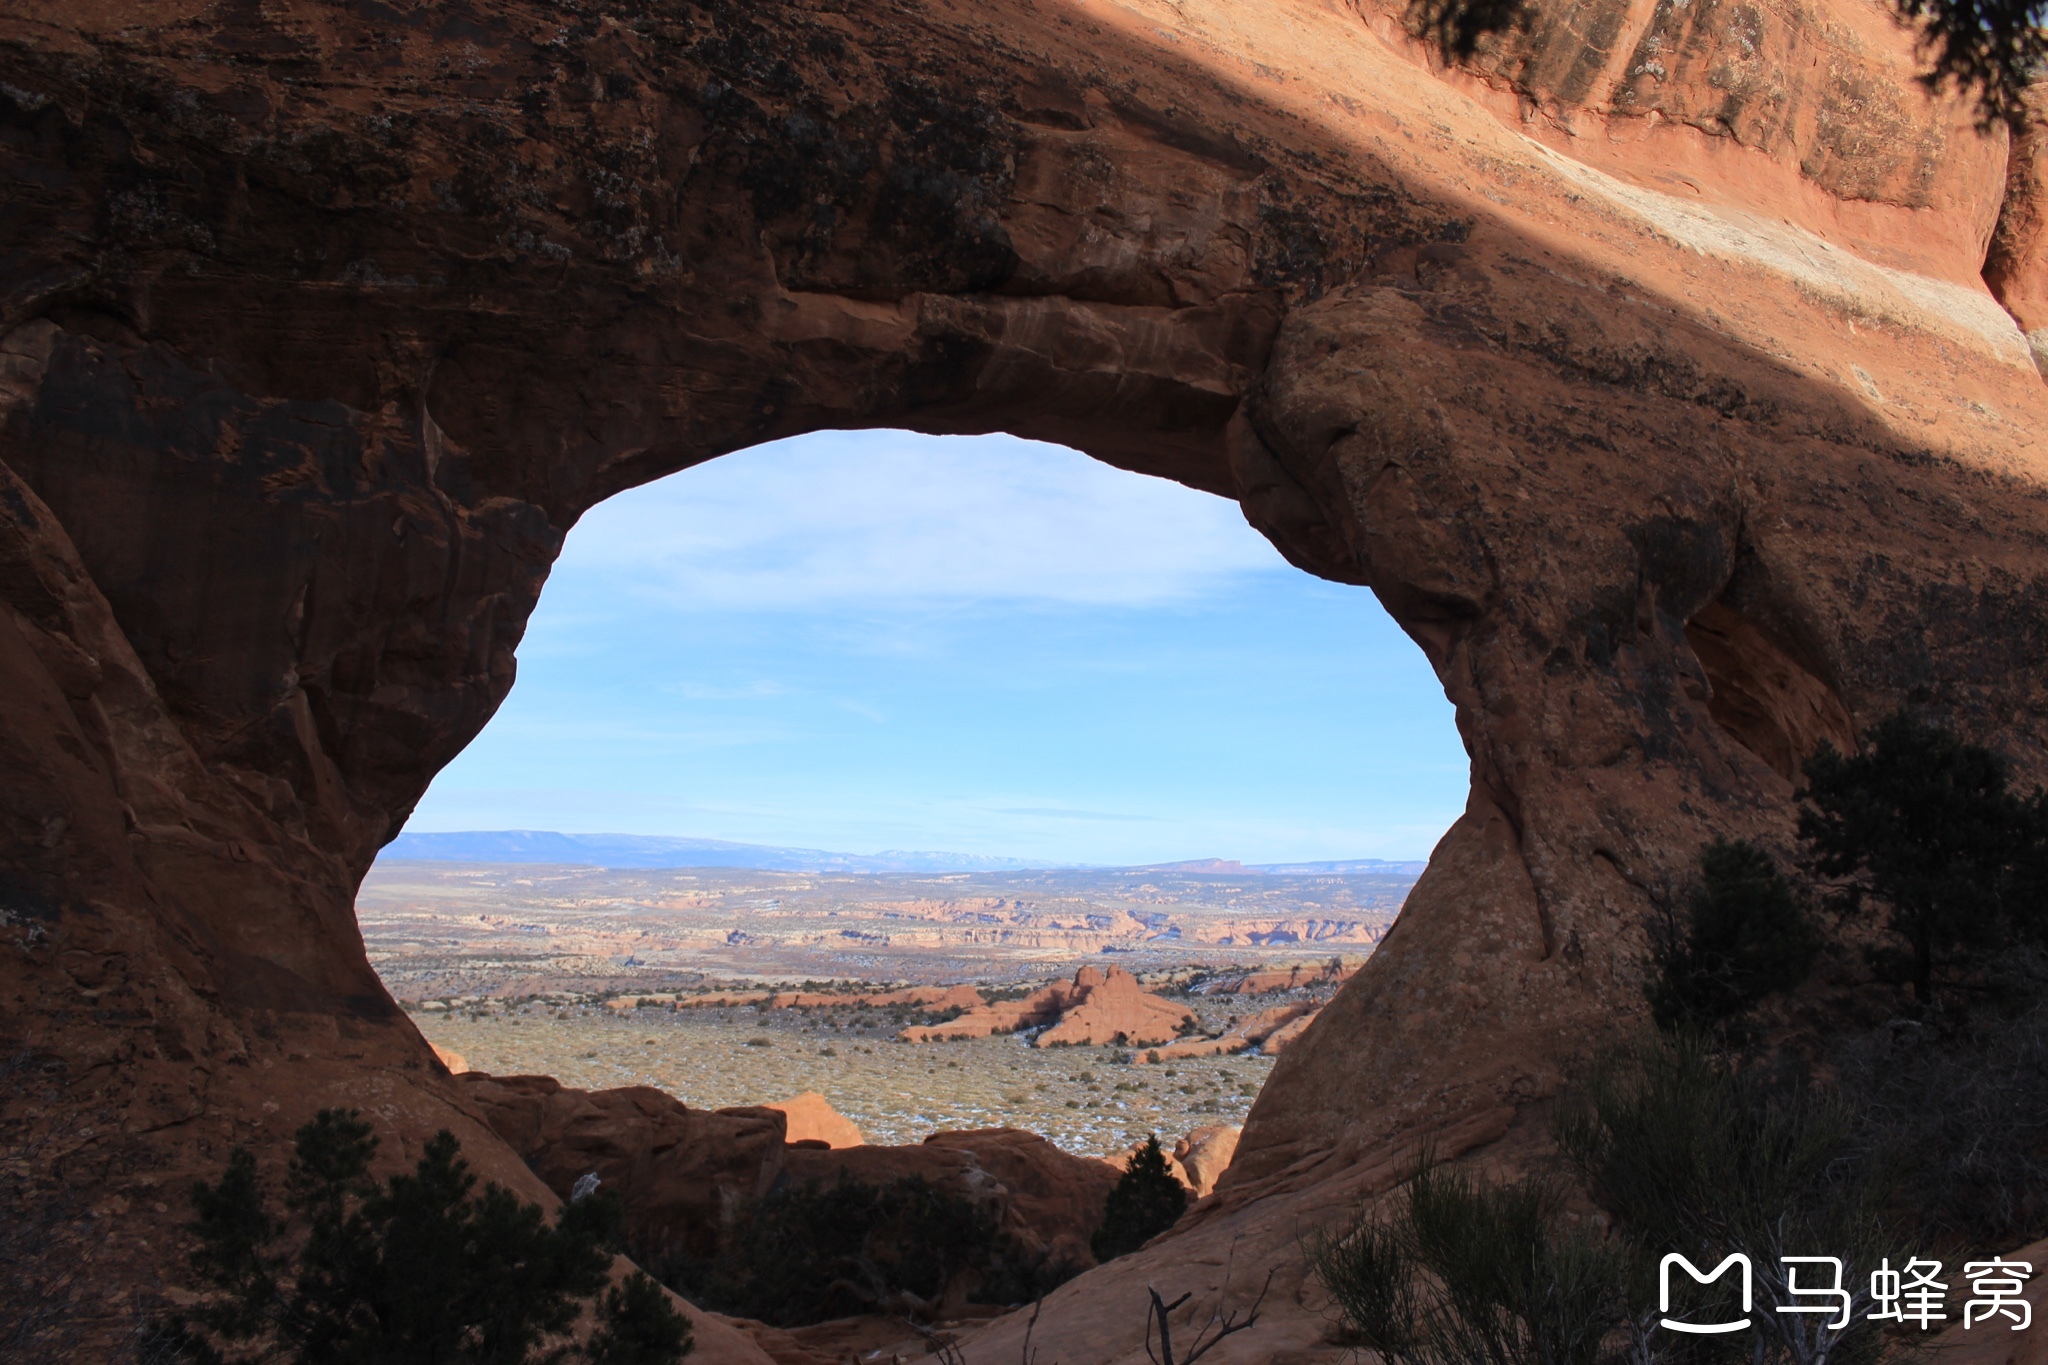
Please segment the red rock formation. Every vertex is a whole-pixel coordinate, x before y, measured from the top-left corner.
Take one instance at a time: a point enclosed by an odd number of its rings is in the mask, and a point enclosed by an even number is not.
[[[637,1246],[710,1256],[739,1204],[768,1193],[785,1171],[784,1111],[768,1107],[708,1111],[692,1109],[651,1086],[592,1092],[567,1089],[549,1077],[499,1077],[471,1071],[461,1078],[463,1098],[478,1109],[494,1131],[557,1196],[567,1198],[585,1175],[594,1174],[625,1202],[628,1236]]]
[[[1192,1036],[1143,1053],[1136,1059],[1143,1063],[1160,1062],[1240,1052],[1265,1043],[1287,1029],[1290,1039],[1304,1030],[1320,1007],[1315,1001],[1302,1001],[1273,1007],[1243,1018],[1216,1037]]]
[[[934,1133],[919,1145],[858,1147],[835,1151],[792,1149],[786,1156],[789,1179],[814,1184],[830,1183],[842,1176],[879,1185],[917,1175],[945,1190],[987,1205],[1027,1251],[1081,1266],[1094,1264],[1087,1240],[1101,1220],[1102,1206],[1118,1176],[1106,1163],[1068,1154],[1040,1136],[1011,1128]]]
[[[953,1021],[906,1028],[898,1035],[906,1041],[923,1042],[981,1037],[1033,1028],[1043,1029],[1032,1041],[1034,1047],[1089,1045],[1146,1046],[1171,1040],[1194,1018],[1192,1012],[1145,991],[1130,972],[1114,965],[1105,972],[1090,965],[1079,969],[1072,983],[1056,982],[1019,1000],[977,1005]]]
[[[1234,1125],[1212,1125],[1195,1129],[1174,1144],[1172,1155],[1196,1198],[1208,1196],[1232,1161],[1242,1129]]]
[[[1321,1013],[1319,1009],[1305,1013],[1283,1023],[1259,1040],[1260,1049],[1268,1055],[1280,1055],[1305,1035]]]
[[[1305,965],[1251,972],[1233,980],[1223,980],[1206,983],[1200,988],[1202,993],[1258,994],[1324,985],[1340,984],[1356,974],[1360,964],[1336,964]]]
[[[804,1092],[787,1101],[775,1102],[762,1106],[782,1113],[785,1118],[785,1140],[791,1144],[822,1142],[829,1148],[846,1148],[864,1145],[865,1139],[860,1129],[853,1121],[838,1113],[823,1096],[815,1092]]]
[[[874,1007],[910,1006],[942,1010],[955,1007],[966,1010],[983,1006],[983,998],[977,989],[966,984],[948,987],[914,987],[884,992],[775,992],[765,1002],[772,1008],[869,1006]]]
[[[1392,0],[1105,0],[557,7],[539,0],[455,0],[431,6],[0,1],[0,241],[0,985],[8,1054],[35,1057],[43,1091],[6,1097],[10,1144],[82,1123],[95,1139],[55,1177],[134,1201],[80,1303],[154,1283],[173,1211],[151,1192],[215,1170],[229,1141],[275,1145],[322,1103],[373,1104],[400,1147],[448,1125],[497,1179],[535,1188],[380,987],[354,931],[349,899],[373,855],[511,687],[514,648],[567,528],[600,498],[737,448],[826,426],[1014,431],[1233,498],[1295,565],[1373,590],[1431,661],[1472,759],[1472,798],[1376,954],[1276,1066],[1210,1212],[1171,1239],[1182,1287],[1213,1293],[1232,1238],[1281,1267],[1273,1302],[1302,1303],[1289,1219],[1331,1204],[1307,1184],[1376,1181],[1418,1130],[1482,1141],[1553,1084],[1558,1060],[1638,1016],[1639,919],[1713,835],[1790,840],[1788,757],[1916,699],[2008,754],[2026,782],[2047,777],[2048,397],[2019,322],[2037,332],[2041,144],[1975,132],[1968,108],[1919,86],[1913,40],[1876,0],[1788,0],[1744,7],[1554,0],[1472,68],[1445,72],[1401,26]],[[1048,1305],[1045,1358],[1137,1354],[1105,1314],[1168,1264],[1158,1247],[1093,1272]],[[1275,1309],[1261,1351],[1326,1350],[1312,1312]],[[1006,1325],[976,1355],[1015,1356]]]

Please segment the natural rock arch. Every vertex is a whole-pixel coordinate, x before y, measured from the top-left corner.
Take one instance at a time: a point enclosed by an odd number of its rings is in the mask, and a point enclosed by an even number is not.
[[[2038,329],[2041,159],[1913,85],[1911,43],[1865,0],[1741,8],[1747,41],[1643,0],[1559,10],[1472,69],[1445,73],[1377,6],[1296,0],[878,6],[288,0],[50,16],[21,1],[0,7],[0,152],[9,173],[0,322],[0,765],[9,1047],[52,1079],[35,1123],[90,1117],[65,1176],[120,1188],[169,1177],[325,1102],[364,1103],[414,1137],[447,1122],[487,1145],[369,969],[350,914],[354,886],[438,769],[483,725],[512,682],[514,646],[567,526],[601,497],[744,445],[829,425],[1015,431],[1227,496],[1301,568],[1372,588],[1432,660],[1473,760],[1473,795],[1385,946],[1273,1076],[1207,1226],[1271,1227],[1288,1189],[1377,1168],[1404,1135],[1503,1133],[1563,1057],[1634,1014],[1638,918],[1714,833],[1786,838],[1795,759],[1909,699],[1935,704],[2042,776],[2048,398],[2021,327]]]

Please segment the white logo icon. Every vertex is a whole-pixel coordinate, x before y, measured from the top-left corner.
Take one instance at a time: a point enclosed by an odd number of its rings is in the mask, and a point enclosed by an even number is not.
[[[1752,1263],[1744,1253],[1731,1253],[1709,1273],[1704,1273],[1680,1253],[1669,1253],[1661,1260],[1659,1273],[1660,1313],[1671,1312],[1670,1273],[1674,1264],[1681,1267],[1697,1283],[1703,1285],[1717,1281],[1732,1266],[1740,1266],[1741,1307],[1745,1314],[1751,1312],[1753,1303]],[[1660,1319],[1663,1327],[1677,1332],[1695,1334],[1723,1334],[1747,1329],[1751,1324],[1747,1317],[1735,1322],[1711,1324],[1685,1323],[1666,1316]]]

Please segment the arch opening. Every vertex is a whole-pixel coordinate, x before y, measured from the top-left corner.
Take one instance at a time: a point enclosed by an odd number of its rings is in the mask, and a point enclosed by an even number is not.
[[[1468,765],[1440,687],[1420,652],[1367,591],[1307,576],[1281,559],[1229,501],[1037,441],[871,431],[821,433],[736,452],[601,502],[572,529],[521,646],[521,679],[494,720],[443,774],[362,886],[358,913],[383,978],[435,1044],[482,1071],[550,1074],[584,1090],[653,1083],[698,1108],[767,1102],[818,1090],[874,1142],[916,1142],[935,1129],[1016,1125],[1093,1155],[1243,1116],[1270,1060],[1230,1041],[1198,1061],[1141,1065],[1157,1046],[1325,1001],[1383,933],[1431,847],[1465,804]],[[960,1006],[671,1007],[783,991],[852,997],[914,986],[979,987],[985,1003],[1113,965],[1194,1017],[1157,1037],[1104,1032],[1084,1054],[1026,1047],[1044,1021],[1011,1026],[980,1044],[877,1047]],[[1245,997],[1188,995],[1190,976],[1294,970]],[[575,947],[553,967],[507,967],[522,939]],[[914,1075],[954,1082],[944,1097],[905,1083]]]

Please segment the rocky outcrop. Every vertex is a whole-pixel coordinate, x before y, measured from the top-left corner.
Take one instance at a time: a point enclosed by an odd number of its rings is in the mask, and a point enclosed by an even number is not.
[[[913,1176],[995,1211],[1000,1227],[1012,1235],[1027,1255],[1083,1267],[1094,1264],[1087,1240],[1101,1221],[1103,1204],[1118,1175],[1107,1163],[1071,1155],[1037,1135],[1012,1128],[934,1133],[918,1145],[861,1147],[833,1151],[794,1149],[787,1154],[788,1179],[817,1186],[845,1178],[881,1185]]]
[[[764,1106],[782,1113],[785,1119],[785,1140],[792,1144],[823,1144],[830,1149],[863,1146],[866,1140],[857,1124],[837,1112],[823,1096],[815,1092],[804,1092],[787,1101],[773,1102]]]
[[[1166,1062],[1199,1057],[1237,1053],[1263,1045],[1285,1033],[1289,1040],[1303,1032],[1321,1007],[1314,1001],[1302,1001],[1270,1008],[1242,1018],[1214,1037],[1200,1036],[1189,1037],[1145,1052],[1137,1060],[1145,1063]]]
[[[1334,960],[1330,963],[1261,970],[1205,982],[1194,989],[1200,994],[1259,994],[1339,985],[1357,972],[1359,964]]]
[[[1110,1045],[1147,1046],[1172,1040],[1196,1020],[1193,1012],[1144,990],[1130,972],[1112,965],[1106,972],[1092,966],[1080,968],[1072,982],[1056,982],[1018,1000],[979,1004],[953,1020],[905,1028],[899,1035],[904,1041],[925,1042],[982,1037],[1031,1029],[1041,1030],[1032,1038],[1033,1047]]]
[[[1224,1171],[1228,1169],[1235,1152],[1242,1129],[1235,1125],[1212,1125],[1195,1129],[1175,1143],[1171,1155],[1194,1195],[1199,1199],[1213,1192]]]
[[[1275,1066],[1220,1189],[1172,1243],[1101,1268],[1049,1300],[1036,1344],[1072,1363],[1140,1355],[1130,1314],[1148,1274],[1212,1294],[1231,1245],[1278,1266],[1273,1303],[1307,1302],[1288,1222],[1382,1176],[1413,1133],[1489,1141],[1553,1086],[1560,1060],[1638,1016],[1639,921],[1711,836],[1791,837],[1790,761],[1910,700],[2001,750],[2029,783],[2048,775],[2048,390],[2031,359],[2041,155],[1917,84],[1913,40],[1875,0],[1725,6],[1558,0],[1470,67],[1446,71],[1381,1],[1167,0],[638,6],[471,0],[424,6],[0,3],[0,245],[0,974],[7,1047],[39,1080],[5,1100],[10,1145],[91,1129],[56,1177],[140,1209],[92,1262],[89,1305],[156,1283],[173,1211],[154,1192],[215,1171],[230,1142],[275,1147],[321,1104],[374,1106],[393,1154],[446,1125],[494,1179],[539,1189],[386,995],[362,952],[349,901],[372,857],[511,688],[515,647],[565,533],[598,500],[727,451],[828,426],[1017,432],[1232,498],[1296,566],[1375,591],[1441,679],[1472,762],[1471,800],[1373,957]],[[1275,1308],[1261,1351],[1330,1351],[1312,1311]],[[1008,1360],[1021,1328],[999,1327],[974,1352]]]
[[[775,1188],[785,1174],[785,1113],[778,1107],[696,1110],[649,1086],[593,1092],[567,1089],[549,1077],[498,1077],[472,1071],[461,1077],[463,1098],[479,1110],[492,1129],[558,1197],[568,1198],[585,1176],[596,1175],[602,1187],[619,1195],[626,1209],[628,1244],[647,1252],[681,1252],[697,1258],[713,1255],[738,1208]]]
[[[879,1185],[914,1177],[990,1210],[1027,1254],[1084,1266],[1093,1262],[1086,1245],[1116,1174],[1104,1163],[1070,1155],[1037,1135],[1010,1128],[937,1133],[916,1145],[872,1146],[861,1143],[859,1130],[813,1093],[778,1105],[707,1111],[691,1108],[648,1086],[591,1092],[568,1089],[548,1077],[500,1077],[472,1072],[461,1077],[461,1095],[557,1197],[567,1198],[589,1175],[620,1196],[626,1210],[628,1243],[642,1251],[712,1257],[746,1203],[792,1185],[830,1184],[842,1177]]]

